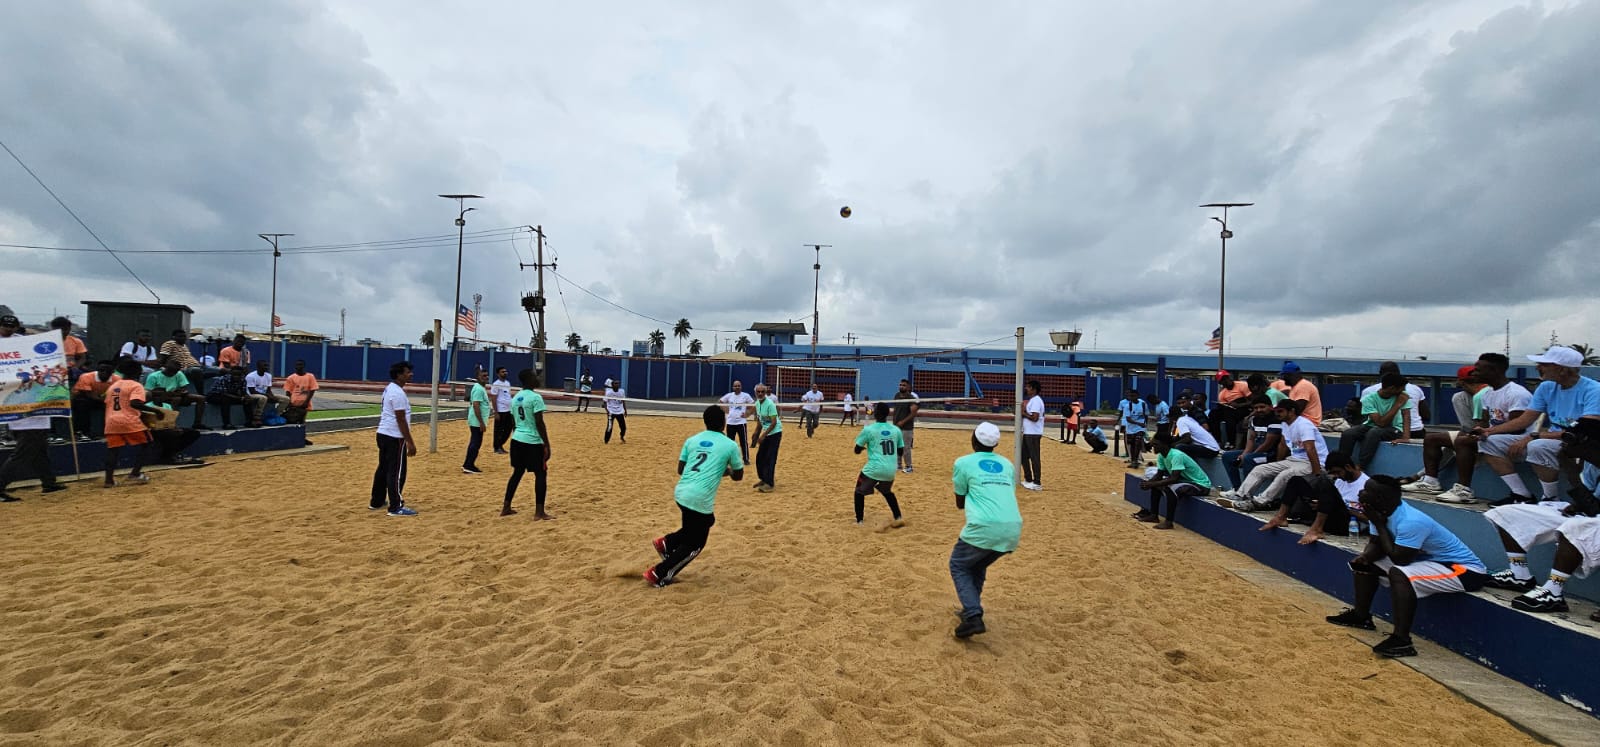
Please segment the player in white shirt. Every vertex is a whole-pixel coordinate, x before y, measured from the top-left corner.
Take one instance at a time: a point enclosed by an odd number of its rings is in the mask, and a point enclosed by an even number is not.
[[[719,401],[726,407],[726,435],[731,439],[737,440],[741,451],[742,463],[750,464],[749,456],[746,406],[754,406],[755,400],[749,393],[742,391],[742,383],[736,380],[731,383],[732,391],[722,396]]]
[[[274,406],[278,405],[278,399],[272,389],[274,378],[268,369],[268,361],[262,360],[256,362],[256,370],[246,375],[245,380],[247,389],[250,393],[265,396],[268,404]]]
[[[1285,399],[1274,405],[1274,411],[1285,425],[1283,438],[1289,450],[1288,458],[1257,466],[1246,476],[1237,490],[1225,491],[1218,500],[1219,504],[1247,511],[1268,509],[1275,506],[1292,477],[1323,474],[1322,465],[1329,456],[1327,444],[1318,428],[1301,414],[1305,406],[1304,400]],[[1252,494],[1259,490],[1261,494],[1255,498]]]
[[[1176,411],[1179,415],[1175,423],[1176,435],[1173,447],[1184,453],[1194,460],[1209,459],[1217,457],[1220,452],[1219,442],[1194,415],[1191,409],[1192,402],[1180,397],[1176,403]]]
[[[1040,394],[1040,383],[1036,380],[1028,380],[1024,386],[1024,396],[1028,398],[1017,406],[1023,410],[1022,431],[1022,459],[1021,464],[1023,475],[1022,487],[1029,490],[1037,491],[1042,490],[1041,479],[1040,447],[1045,425],[1045,404]]]
[[[391,381],[383,393],[380,417],[376,435],[379,452],[379,464],[374,474],[369,505],[370,510],[383,509],[387,500],[388,516],[416,516],[417,512],[404,504],[402,493],[406,478],[408,457],[416,455],[417,451],[409,425],[410,404],[403,387],[412,379],[413,367],[408,361],[398,361],[390,366]]]
[[[617,426],[620,443],[626,443],[626,394],[625,390],[620,388],[620,382],[608,379],[604,402],[607,413],[607,421],[604,436],[604,442],[609,444],[613,430],[613,423]]]
[[[489,393],[494,405],[493,450],[495,454],[507,454],[505,447],[514,429],[514,421],[512,411],[512,387],[508,379],[508,369],[504,367],[497,367],[494,378],[489,387]]]
[[[1297,544],[1309,545],[1329,534],[1348,536],[1351,518],[1365,519],[1361,513],[1359,495],[1369,478],[1349,455],[1335,452],[1328,455],[1325,470],[1330,480],[1312,480],[1302,476],[1291,478],[1286,485],[1283,502],[1276,515],[1258,530],[1267,531],[1287,525],[1290,515],[1315,514],[1311,526]]]
[[[143,368],[153,370],[159,368],[158,359],[158,350],[152,343],[152,333],[148,330],[137,330],[135,340],[124,343],[119,350],[119,357],[130,357],[141,364]]]
[[[847,422],[852,425],[856,424],[855,408],[852,395],[849,391],[840,396],[843,404],[843,413],[841,418],[840,425],[844,425]]]
[[[819,403],[824,400],[824,394],[813,385],[810,389],[801,396],[802,406],[802,419],[805,425],[807,437],[812,438],[815,429],[819,422],[821,407]]]

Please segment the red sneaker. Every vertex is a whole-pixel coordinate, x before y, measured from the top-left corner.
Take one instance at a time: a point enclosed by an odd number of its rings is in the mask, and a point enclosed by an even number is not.
[[[664,535],[663,536],[654,539],[652,544],[655,550],[663,561],[667,556],[667,547]]]
[[[646,570],[643,575],[644,580],[651,586],[659,588],[665,585],[664,583],[660,581],[653,567]]]

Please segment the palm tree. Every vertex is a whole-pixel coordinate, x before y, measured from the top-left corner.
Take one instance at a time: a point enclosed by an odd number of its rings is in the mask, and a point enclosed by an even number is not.
[[[680,355],[683,351],[683,341],[689,337],[693,328],[689,321],[685,318],[680,318],[673,328],[673,335],[679,339],[680,345]]]
[[[664,346],[665,335],[661,330],[657,329],[649,334],[648,338],[653,355],[657,357],[661,357]]]
[[[751,344],[749,338],[746,336],[740,336],[735,343],[734,348],[738,352],[743,353],[747,351]]]
[[[599,354],[609,356],[614,354],[614,349],[610,347],[602,347]]]
[[[565,343],[569,350],[575,351],[580,351],[583,346],[581,336],[575,332],[571,332],[565,339]]]
[[[1598,354],[1592,345],[1584,344],[1573,344],[1569,346],[1583,356],[1582,365],[1587,366],[1600,366],[1600,354]]]
[[[703,346],[701,340],[698,339],[694,339],[689,342],[688,351],[689,355],[694,356],[700,355]]]
[[[424,347],[431,348],[435,343],[433,330],[426,330],[420,336],[419,341]]]

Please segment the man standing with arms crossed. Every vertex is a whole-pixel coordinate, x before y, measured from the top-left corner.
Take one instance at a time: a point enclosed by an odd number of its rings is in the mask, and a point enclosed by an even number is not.
[[[903,472],[909,474],[913,472],[912,459],[912,451],[914,444],[914,434],[915,420],[919,410],[918,395],[912,391],[909,380],[901,378],[895,400],[906,400],[895,404],[894,424],[902,431],[904,443],[897,465],[903,465]]]
[[[730,439],[737,438],[740,450],[742,464],[749,464],[748,436],[745,405],[754,405],[756,400],[742,390],[742,383],[736,379],[731,385],[732,391],[722,396],[719,401],[726,406],[726,434]]]
[[[755,391],[757,401],[756,410],[758,428],[752,444],[757,448],[756,463],[758,482],[755,488],[758,492],[769,493],[774,490],[774,476],[782,435],[782,424],[778,408],[774,399],[768,396],[768,390],[765,384],[756,384]]]
[[[1045,423],[1045,405],[1040,393],[1040,383],[1036,380],[1028,380],[1024,386],[1025,402],[1019,402],[1018,406],[1023,409],[1022,436],[1022,465],[1023,476],[1022,488],[1037,491],[1042,490],[1041,479],[1040,449]]]
[[[481,449],[485,427],[489,414],[488,391],[486,387],[489,373],[483,369],[478,369],[475,376],[476,380],[471,389],[469,396],[468,421],[470,437],[462,469],[465,474],[481,474],[482,470],[477,467],[476,460]]]
[[[390,366],[390,382],[383,393],[380,417],[376,437],[379,454],[379,461],[373,477],[369,510],[383,509],[387,497],[388,515],[406,517],[417,515],[417,511],[405,505],[402,494],[406,478],[408,457],[416,455],[417,451],[409,425],[410,404],[403,387],[411,380],[413,369],[409,361],[398,361]]]

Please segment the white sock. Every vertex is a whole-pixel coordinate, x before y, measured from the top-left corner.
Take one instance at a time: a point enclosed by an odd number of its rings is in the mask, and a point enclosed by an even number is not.
[[[1542,587],[1556,597],[1562,597],[1564,593],[1564,586],[1569,577],[1568,575],[1552,570],[1548,580]]]
[[[1511,474],[1500,477],[1510,489],[1513,494],[1526,497],[1531,495],[1519,474]]]
[[[1559,500],[1559,482],[1546,482],[1541,480],[1540,482],[1543,492],[1544,500],[1549,501]]]
[[[1528,566],[1526,553],[1514,553],[1508,552],[1507,555],[1511,572],[1516,580],[1532,580],[1533,576]]]

